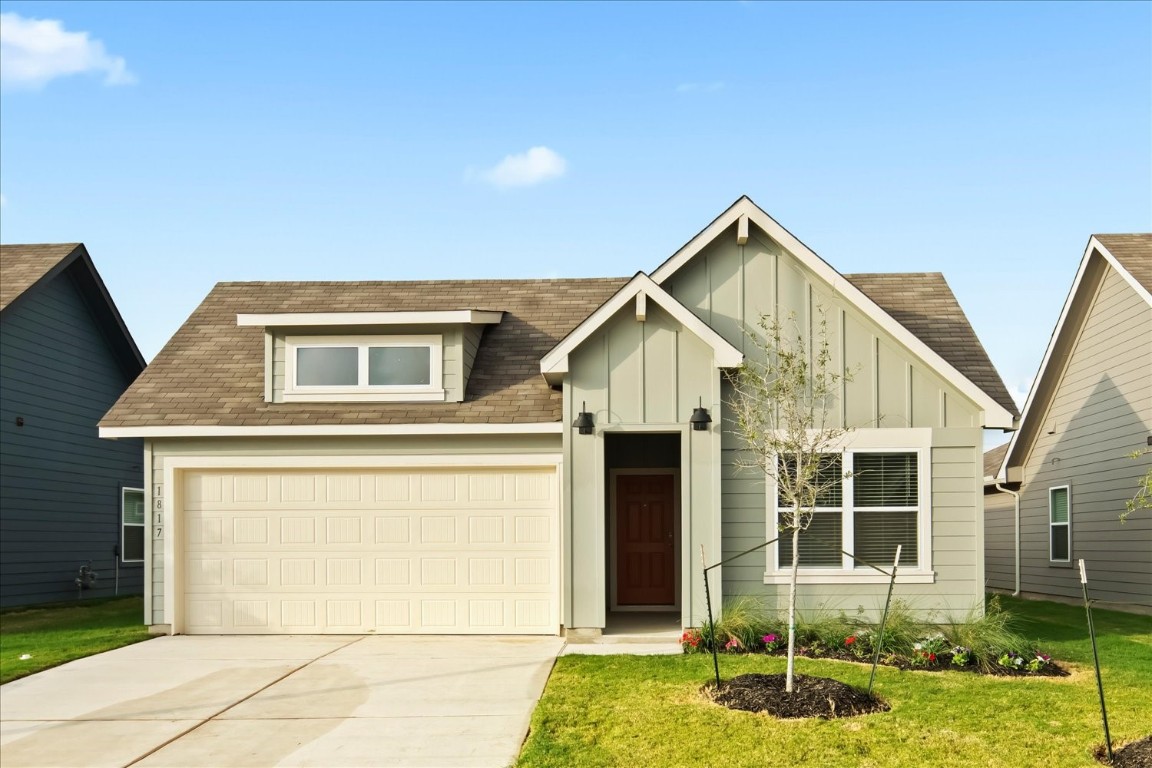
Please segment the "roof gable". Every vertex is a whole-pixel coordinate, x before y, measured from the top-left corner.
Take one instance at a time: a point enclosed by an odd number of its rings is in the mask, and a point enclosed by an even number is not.
[[[651,278],[661,285],[695,257],[724,232],[735,224],[738,244],[745,244],[749,237],[749,226],[754,224],[851,305],[866,316],[984,411],[986,426],[1011,429],[1015,426],[1016,408],[950,291],[940,278],[950,302],[944,300],[942,307],[962,322],[952,326],[966,329],[963,349],[958,349],[957,354],[941,354],[941,350],[922,338],[921,332],[931,337],[931,325],[937,318],[928,317],[918,330],[907,326],[914,313],[904,312],[900,321],[856,283],[865,284],[878,294],[883,293],[890,307],[899,306],[899,292],[886,291],[883,276],[857,275],[849,277],[838,272],[760,208],[748,196],[743,196],[655,270]]]
[[[1072,348],[1090,314],[1093,301],[1100,286],[1110,270],[1116,272],[1144,302],[1152,306],[1152,293],[1147,285],[1152,279],[1152,234],[1127,234],[1123,235],[1095,235],[1090,238],[1025,403],[1020,428],[1011,438],[1002,461],[994,473],[995,479],[1013,482],[1020,480],[1010,469],[1023,466],[1035,442],[1043,419],[1056,395],[1058,384]]]
[[[62,244],[22,244],[0,245],[0,312],[11,311],[36,293],[37,289],[64,274],[69,274],[75,281],[96,321],[102,328],[114,355],[130,378],[135,378],[144,368],[146,364],[83,243]]]
[[[737,367],[743,362],[743,355],[715,331],[642,272],[636,275],[625,285],[589,316],[541,359],[540,370],[551,384],[558,384],[568,369],[569,355],[630,301],[636,300],[640,306],[649,299],[653,301],[713,349],[717,367]]]

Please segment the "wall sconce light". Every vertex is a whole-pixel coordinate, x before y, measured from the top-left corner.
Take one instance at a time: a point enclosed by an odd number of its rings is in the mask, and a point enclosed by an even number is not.
[[[594,422],[592,413],[586,411],[586,401],[582,403],[582,409],[572,424],[573,428],[577,428],[579,434],[584,435],[589,435],[594,433]]]
[[[694,409],[689,421],[693,430],[698,431],[703,431],[708,429],[708,425],[713,421],[707,409],[702,406],[702,396],[699,400],[699,405]]]

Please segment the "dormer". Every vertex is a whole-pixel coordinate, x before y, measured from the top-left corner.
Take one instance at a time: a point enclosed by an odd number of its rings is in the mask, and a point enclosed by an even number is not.
[[[466,310],[434,311],[237,314],[237,325],[265,328],[265,401],[275,403],[326,402],[462,402],[484,326],[501,322],[502,311]]]

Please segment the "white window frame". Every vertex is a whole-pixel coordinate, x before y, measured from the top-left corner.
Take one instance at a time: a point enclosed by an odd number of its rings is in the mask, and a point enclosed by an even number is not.
[[[138,488],[123,486],[121,490],[120,499],[120,559],[121,563],[143,563],[145,558],[147,541],[146,530],[148,523],[147,497],[143,488]],[[138,492],[141,496],[141,502],[144,507],[143,512],[143,521],[139,524],[125,522],[125,497],[128,492]],[[130,559],[126,557],[127,549],[124,534],[126,529],[129,525],[142,528],[142,556],[138,559]]]
[[[918,462],[917,563],[901,562],[897,575],[897,583],[934,583],[935,575],[932,566],[931,430],[919,428],[850,432],[841,445],[830,447],[829,452],[843,453],[842,468],[850,467],[850,453],[916,453]],[[800,584],[841,584],[888,583],[889,577],[865,565],[855,566],[850,556],[842,555],[842,568],[800,568],[798,578]],[[853,480],[850,476],[844,480],[842,491],[842,514],[841,551],[853,551],[855,513]],[[790,562],[780,562],[777,544],[767,547],[767,570],[763,578],[765,584],[788,584],[791,578]],[[776,483],[766,482],[768,532],[779,531]],[[791,532],[781,532],[780,536],[788,536]],[[885,508],[867,508],[872,511]]]
[[[1072,501],[1071,488],[1069,484],[1048,487],[1048,529],[1049,563],[1064,565],[1072,563],[1072,542],[1071,533],[1072,511]],[[1066,529],[1068,557],[1064,559],[1057,559],[1053,557],[1052,544],[1052,537],[1053,529],[1058,526]],[[1053,523],[1052,518],[1053,505],[1052,505],[1053,493],[1062,489],[1065,493],[1067,508],[1067,523]]]
[[[437,334],[431,335],[315,336],[286,336],[285,341],[285,380],[283,398],[285,402],[375,402],[398,401],[442,401],[446,398],[443,383],[443,337]],[[296,384],[297,370],[297,350],[307,348],[354,348],[358,350],[358,381],[367,383],[369,347],[424,347],[430,350],[430,373],[428,385],[404,385],[370,386],[365,383],[345,386],[304,386]]]

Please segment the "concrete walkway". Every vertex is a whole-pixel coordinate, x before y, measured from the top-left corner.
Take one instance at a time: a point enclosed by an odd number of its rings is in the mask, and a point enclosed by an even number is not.
[[[192,637],[164,637],[83,659],[0,687],[0,758],[4,768],[116,766],[168,767],[301,766],[346,767],[403,766],[430,768],[502,768],[515,760],[555,658],[565,643],[559,638],[477,637],[394,637],[294,636]]]

